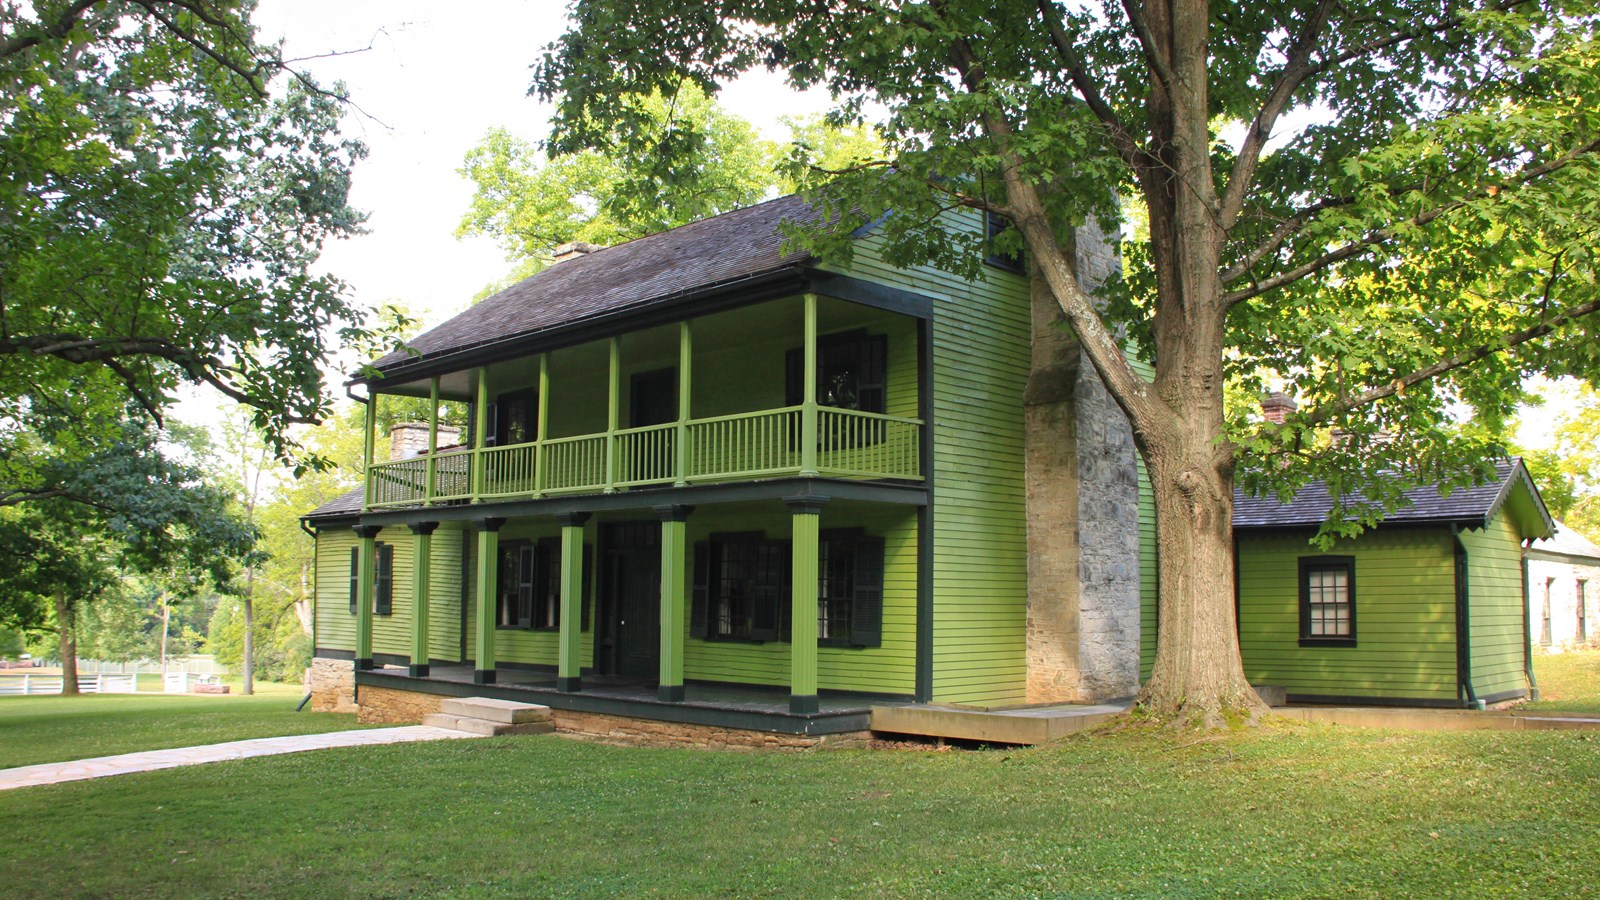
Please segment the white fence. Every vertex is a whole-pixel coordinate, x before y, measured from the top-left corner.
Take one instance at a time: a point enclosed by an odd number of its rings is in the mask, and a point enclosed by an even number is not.
[[[35,695],[58,694],[62,692],[62,677],[58,675],[51,676],[24,674],[19,676],[0,676],[0,695]],[[137,693],[137,674],[107,674],[103,675],[79,675],[79,689],[81,693]]]
[[[166,674],[182,672],[193,675],[224,676],[228,674],[226,667],[219,663],[211,655],[195,655],[183,657],[170,657],[164,666],[159,660],[143,660],[128,662],[111,662],[80,659],[78,663],[80,673],[99,674]]]

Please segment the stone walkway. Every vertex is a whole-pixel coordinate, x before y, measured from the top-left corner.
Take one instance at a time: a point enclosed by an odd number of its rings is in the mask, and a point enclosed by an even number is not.
[[[213,762],[332,748],[477,737],[473,734],[428,726],[406,726],[389,728],[343,731],[315,734],[243,740],[217,744],[149,751],[19,767],[0,770],[0,790],[58,783]]]

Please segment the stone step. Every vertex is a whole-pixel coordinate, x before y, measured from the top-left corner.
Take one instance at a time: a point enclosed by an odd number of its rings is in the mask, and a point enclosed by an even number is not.
[[[503,724],[519,724],[549,721],[551,712],[548,706],[492,698],[470,697],[445,699],[441,705],[441,712],[450,715],[480,719]]]
[[[438,713],[424,716],[423,725],[487,736],[545,734],[555,731],[553,723],[547,721],[541,722],[510,723],[496,722],[479,718]]]

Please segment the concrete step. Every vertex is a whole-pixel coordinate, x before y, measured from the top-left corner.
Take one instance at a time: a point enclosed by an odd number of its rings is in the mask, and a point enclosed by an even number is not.
[[[553,723],[547,721],[539,722],[509,723],[497,722],[478,718],[441,713],[424,716],[423,725],[488,736],[541,734],[552,733],[555,729]]]
[[[548,706],[491,698],[471,697],[445,699],[441,705],[441,712],[450,715],[474,718],[505,724],[520,724],[549,721],[551,712]]]

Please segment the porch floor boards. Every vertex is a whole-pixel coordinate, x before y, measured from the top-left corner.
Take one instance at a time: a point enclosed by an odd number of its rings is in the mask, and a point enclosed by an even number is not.
[[[784,690],[730,685],[687,684],[683,702],[660,701],[655,682],[584,675],[581,692],[559,692],[554,673],[516,669],[497,669],[494,684],[475,684],[473,667],[434,664],[426,677],[413,677],[403,668],[383,668],[361,671],[357,682],[457,696],[492,696],[564,708],[659,720],[716,724],[796,734],[817,734],[867,730],[872,708],[897,703],[880,695],[829,693],[819,697],[820,710],[810,714],[790,713],[788,695]]]
[[[685,700],[678,704],[748,712],[789,715],[788,695],[780,690],[742,687],[731,685],[703,685],[690,683],[685,686]],[[581,695],[627,701],[660,703],[655,682],[584,675]],[[530,692],[558,694],[555,673],[510,669],[497,669],[495,685],[523,689]],[[819,714],[867,714],[872,706],[884,704],[884,698],[866,695],[835,694],[821,696]],[[474,671],[471,667],[434,667],[430,668],[429,679],[472,684]]]

